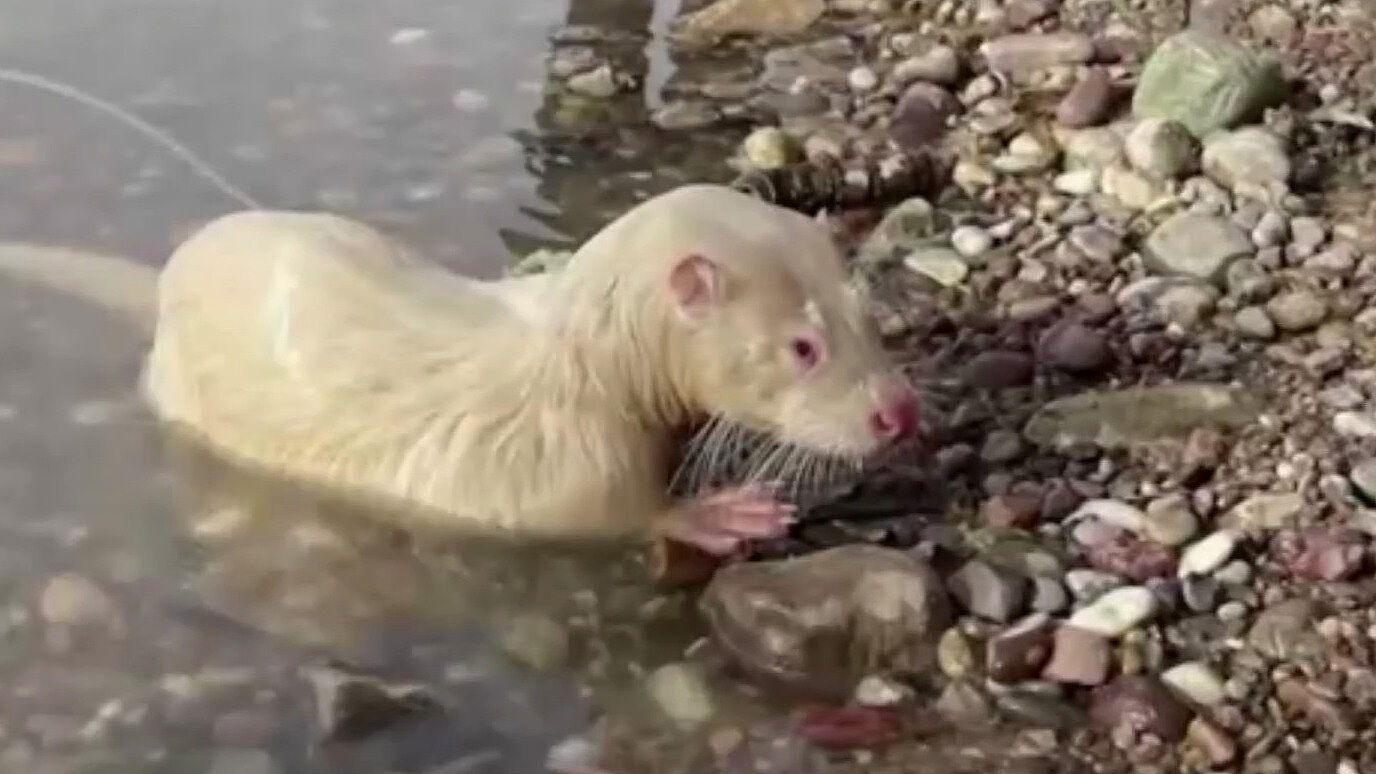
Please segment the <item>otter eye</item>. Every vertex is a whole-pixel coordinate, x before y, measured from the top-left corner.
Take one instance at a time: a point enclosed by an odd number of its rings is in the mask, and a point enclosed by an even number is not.
[[[821,362],[823,355],[822,346],[820,342],[813,338],[805,336],[800,336],[793,339],[790,343],[790,349],[792,354],[804,371],[812,370]]]

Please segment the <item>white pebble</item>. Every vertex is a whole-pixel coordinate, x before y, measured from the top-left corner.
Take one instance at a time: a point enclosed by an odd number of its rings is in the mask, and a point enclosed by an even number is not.
[[[869,675],[861,680],[854,691],[854,700],[858,705],[870,707],[886,707],[899,704],[906,700],[913,693],[907,687],[889,680],[878,675]]]
[[[686,664],[676,664],[670,663],[660,667],[651,674],[647,682],[647,689],[665,715],[681,727],[690,728],[698,726],[710,719],[715,712],[710,692],[697,670]]]
[[[992,238],[985,230],[974,226],[962,226],[955,229],[951,236],[951,243],[955,250],[966,258],[972,258],[980,256],[987,252],[992,246]]]
[[[861,66],[851,70],[848,76],[849,85],[855,92],[868,92],[873,90],[878,84],[879,79],[874,70],[868,67]]]
[[[1144,533],[1147,527],[1148,519],[1142,510],[1117,500],[1105,499],[1095,499],[1083,503],[1067,517],[1068,521],[1075,522],[1088,517],[1093,517],[1105,523],[1139,535]]]
[[[1110,638],[1118,637],[1151,617],[1156,612],[1158,603],[1154,594],[1147,588],[1140,586],[1129,586],[1108,591],[1092,603],[1075,612],[1068,620],[1069,624]]]
[[[1221,703],[1225,698],[1224,682],[1215,671],[1203,662],[1185,662],[1167,670],[1160,675],[1161,681],[1197,705],[1207,707]]]
[[[1178,575],[1182,578],[1194,575],[1206,575],[1221,567],[1231,556],[1238,542],[1238,535],[1230,529],[1217,531],[1191,545],[1183,552],[1178,565]]]
[[[1053,186],[1058,192],[1074,196],[1088,196],[1097,190],[1099,183],[1099,171],[1092,167],[1085,167],[1077,170],[1068,171],[1058,175],[1053,181]]]

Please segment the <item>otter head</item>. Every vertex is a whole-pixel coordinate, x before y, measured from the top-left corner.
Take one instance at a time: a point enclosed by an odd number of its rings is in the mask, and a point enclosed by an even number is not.
[[[862,299],[848,281],[840,253],[823,227],[805,217],[744,196],[730,200],[735,213],[721,215],[711,232],[691,241],[693,248],[668,257],[661,278],[680,335],[681,381],[701,413],[768,434],[784,443],[815,454],[862,460],[914,436],[920,423],[918,394],[893,366],[882,349],[878,333]]]

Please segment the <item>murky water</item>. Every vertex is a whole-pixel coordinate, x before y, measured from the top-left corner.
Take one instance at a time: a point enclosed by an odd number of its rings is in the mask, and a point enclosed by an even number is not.
[[[116,772],[235,772],[538,772],[551,742],[578,732],[636,681],[640,664],[680,652],[695,630],[680,601],[646,594],[636,564],[574,551],[455,546],[436,538],[385,529],[340,502],[235,471],[182,447],[155,428],[134,395],[143,343],[133,329],[101,310],[49,293],[0,281],[0,772]],[[175,136],[268,207],[329,209],[369,220],[464,272],[488,277],[534,246],[576,243],[636,199],[688,179],[719,174],[721,136],[687,142],[658,133],[646,121],[673,69],[655,34],[674,13],[675,0],[414,0],[0,0],[0,64],[64,80],[126,107]],[[52,96],[0,83],[0,239],[94,248],[157,264],[188,230],[236,205],[144,137],[98,113]],[[351,744],[320,745],[307,668],[331,657],[428,685],[446,711]],[[543,73],[550,32],[567,24],[594,24],[620,36],[619,55],[647,63],[646,87],[603,108],[570,110],[551,95]],[[79,575],[100,589],[61,592],[63,573]],[[510,650],[555,667],[536,671],[512,662]]]

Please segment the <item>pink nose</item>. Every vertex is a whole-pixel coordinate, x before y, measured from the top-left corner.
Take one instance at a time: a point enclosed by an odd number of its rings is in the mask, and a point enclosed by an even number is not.
[[[885,442],[892,443],[908,439],[916,433],[920,418],[919,402],[916,394],[910,389],[904,388],[893,395],[880,400],[880,408],[871,415],[871,427],[875,436]]]

